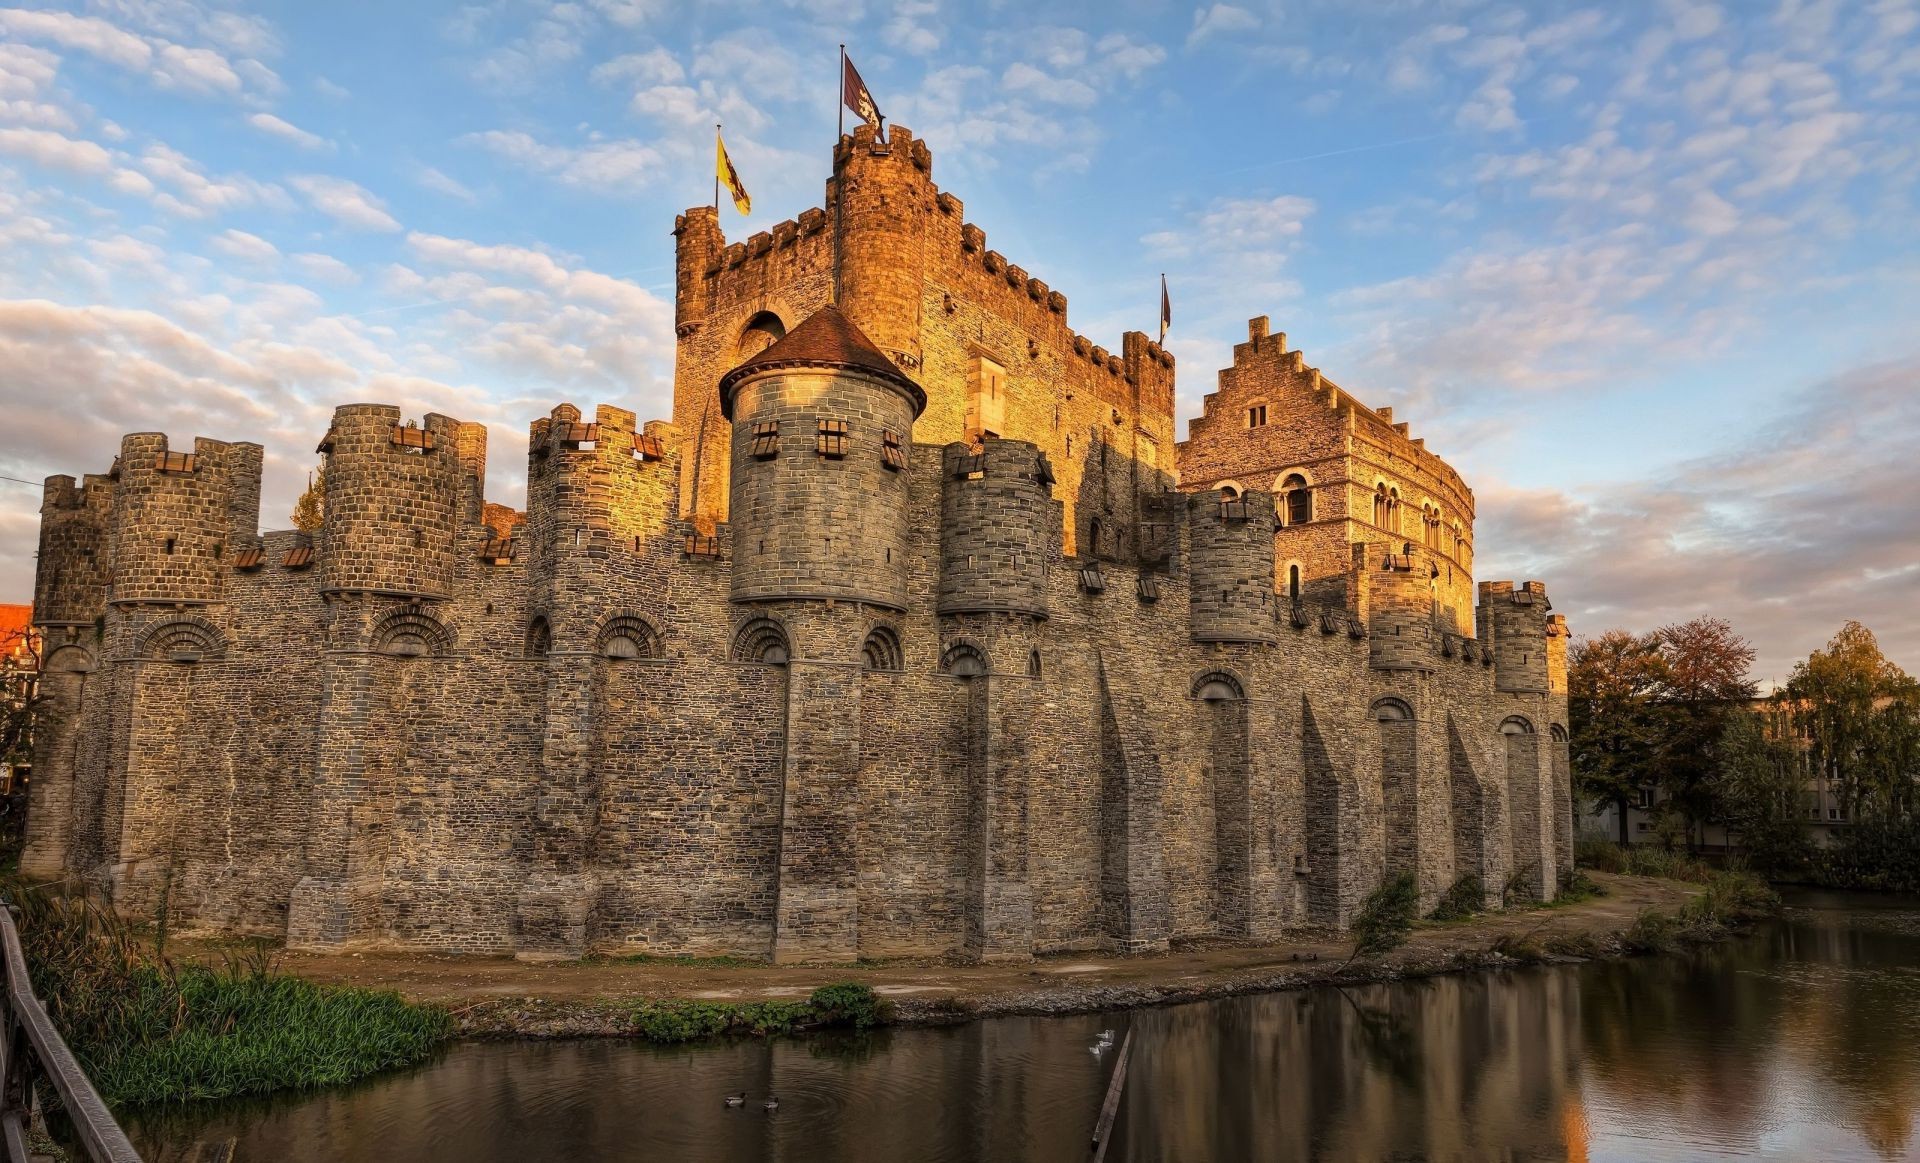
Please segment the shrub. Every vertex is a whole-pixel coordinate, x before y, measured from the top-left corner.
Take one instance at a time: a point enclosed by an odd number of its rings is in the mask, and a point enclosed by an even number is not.
[[[1637,915],[1633,923],[1622,936],[1623,943],[1630,951],[1646,953],[1669,951],[1679,943],[1679,925],[1674,915],[1652,908],[1645,908]]]
[[[1606,896],[1606,890],[1578,867],[1563,872],[1559,879],[1559,888],[1554,904],[1573,904]]]
[[[1466,919],[1484,910],[1485,894],[1484,884],[1478,875],[1468,874],[1457,879],[1449,887],[1429,915],[1430,920],[1449,921]]]
[[[1779,908],[1779,898],[1761,879],[1752,873],[1742,871],[1717,874],[1705,883],[1700,893],[1686,902],[1681,911],[1681,919],[1691,924],[1714,925],[1729,925],[1757,919],[1774,913]]]
[[[842,982],[821,987],[813,992],[808,1002],[825,1025],[851,1025],[857,1029],[865,1029],[881,1023],[883,1019],[883,1004],[870,985],[854,982]]]
[[[1814,851],[1809,862],[1809,876],[1823,887],[1910,893],[1920,892],[1920,817],[1893,821],[1866,821],[1844,831],[1830,847]]]
[[[1514,870],[1505,880],[1502,887],[1502,907],[1509,908],[1538,902],[1538,897],[1532,881],[1536,871],[1536,865],[1529,863]]]
[[[1575,845],[1575,859],[1576,865],[1614,874],[1626,873],[1627,849],[1603,837],[1588,834],[1577,837]]]
[[[1351,925],[1355,943],[1349,962],[1357,958],[1382,956],[1404,942],[1417,915],[1418,901],[1417,883],[1411,873],[1401,872],[1385,881],[1364,900]]]

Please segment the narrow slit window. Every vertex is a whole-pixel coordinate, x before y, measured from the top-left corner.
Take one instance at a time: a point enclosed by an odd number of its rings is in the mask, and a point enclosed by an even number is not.
[[[821,456],[834,459],[839,459],[845,457],[850,429],[849,421],[822,419],[818,421],[816,444],[816,451]]]
[[[775,457],[779,450],[778,421],[755,423],[753,430],[750,454],[754,459],[766,460]]]

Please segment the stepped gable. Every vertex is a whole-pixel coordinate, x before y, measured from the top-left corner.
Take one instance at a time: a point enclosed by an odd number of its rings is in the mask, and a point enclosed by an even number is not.
[[[924,390],[903,372],[838,308],[829,304],[813,313],[779,340],[724,375],[719,382],[723,416],[732,420],[733,388],[754,371],[779,367],[844,368],[867,372],[900,387],[914,403],[916,415],[926,407],[927,399]]]

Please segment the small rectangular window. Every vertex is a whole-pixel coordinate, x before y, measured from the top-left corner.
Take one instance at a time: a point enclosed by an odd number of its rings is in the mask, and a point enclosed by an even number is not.
[[[846,451],[850,427],[848,421],[821,419],[818,423],[817,432],[816,451],[820,456],[837,459],[844,458]]]
[[[906,468],[906,461],[901,435],[891,430],[883,430],[883,462],[886,468],[897,471]]]
[[[510,537],[489,537],[483,546],[479,555],[481,559],[496,565],[511,564],[515,555],[514,539]]]
[[[165,539],[164,551],[166,555],[174,555],[176,548],[176,539],[172,538]]]
[[[1249,407],[1247,413],[1249,427],[1258,427],[1267,425],[1267,405],[1261,404]]]
[[[771,459],[778,454],[779,448],[778,421],[755,423],[753,431],[750,454],[754,459]]]
[[[695,533],[688,533],[684,540],[683,552],[686,556],[693,557],[717,558],[722,555],[716,537],[703,536]]]

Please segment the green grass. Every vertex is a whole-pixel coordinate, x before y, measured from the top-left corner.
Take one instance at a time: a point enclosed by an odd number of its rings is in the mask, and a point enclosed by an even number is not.
[[[346,1083],[384,1070],[415,1064],[429,1058],[451,1034],[452,1024],[444,1009],[408,1003],[394,992],[319,985],[275,971],[263,945],[245,954],[228,954],[224,965],[180,964],[156,954],[131,927],[86,900],[60,898],[17,886],[7,886],[7,897],[21,907],[20,928],[34,986],[77,1058],[109,1105],[117,1109]]]
[[[672,999],[639,1001],[630,1013],[633,1033],[652,1042],[677,1043],[732,1034],[770,1035],[790,1033],[800,1030],[844,1026],[862,1030],[886,1021],[885,1005],[868,985],[846,981],[818,988],[805,1002],[762,1001],[733,1003]]]
[[[1648,845],[1621,846],[1605,839],[1582,836],[1576,843],[1576,862],[1578,866],[1610,873],[1663,878],[1704,884],[1717,874],[1716,869],[1686,854]]]

